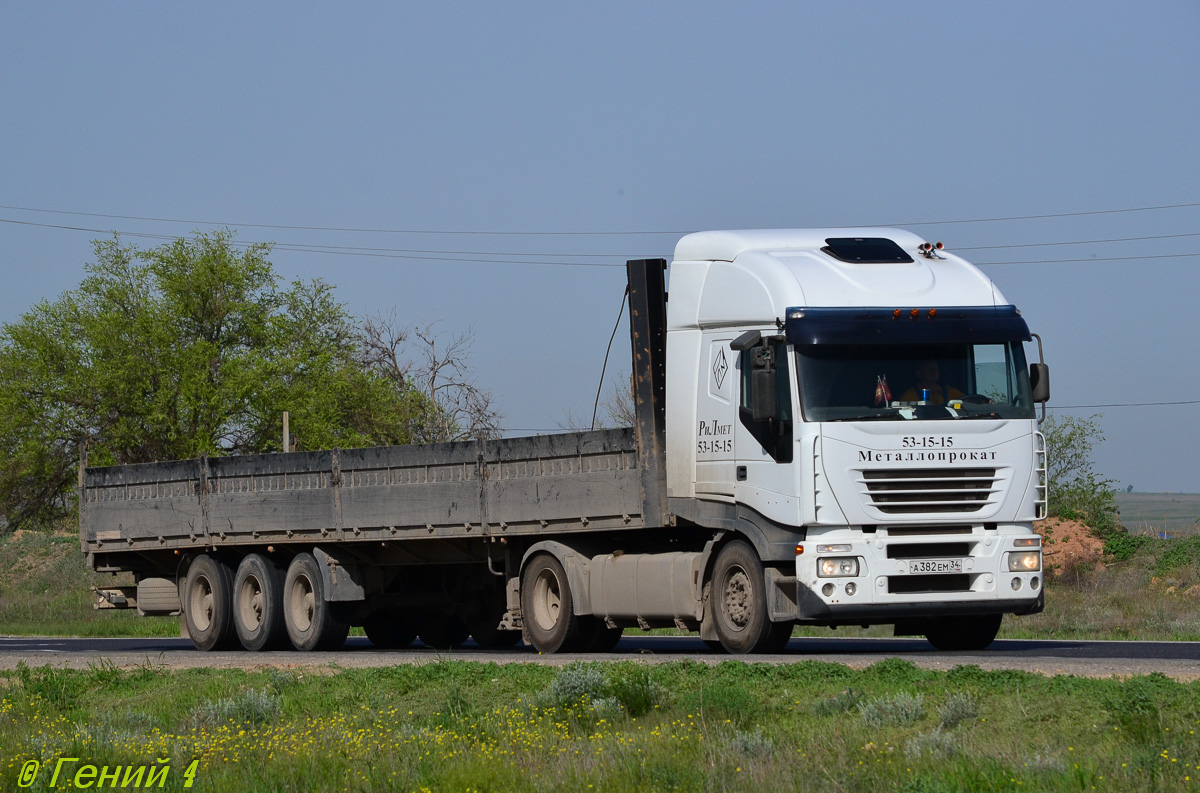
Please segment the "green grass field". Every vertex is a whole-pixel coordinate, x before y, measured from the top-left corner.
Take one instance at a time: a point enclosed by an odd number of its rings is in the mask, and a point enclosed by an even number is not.
[[[1200,769],[1200,683],[1181,684],[1159,675],[1122,680],[1096,680],[960,667],[948,672],[925,671],[893,658],[861,671],[810,661],[774,666],[731,661],[715,666],[686,661],[666,664],[600,663],[559,668],[450,661],[367,670],[167,671],[150,667],[125,671],[104,665],[85,671],[22,668],[0,675],[0,778],[8,789],[31,760],[42,765],[29,790],[46,790],[60,758],[73,758],[61,773],[95,779],[92,771],[170,766],[164,789],[183,789],[188,766],[193,770],[192,789],[208,791],[550,791],[788,790],[807,791],[939,791],[1194,790]]]
[[[1122,522],[1130,533],[1155,535],[1163,533],[1173,536],[1189,536],[1200,535],[1200,494],[1118,492],[1116,495]]]

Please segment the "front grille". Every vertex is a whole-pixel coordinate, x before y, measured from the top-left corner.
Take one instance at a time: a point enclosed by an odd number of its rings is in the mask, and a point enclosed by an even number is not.
[[[890,594],[914,594],[944,592],[963,592],[970,591],[970,578],[968,574],[951,574],[947,575],[926,575],[894,576],[888,577],[888,590]]]
[[[862,471],[860,483],[865,485],[870,505],[886,514],[936,513],[965,513],[978,511],[987,504],[992,493],[996,492],[996,468],[974,468],[970,469],[899,469]]]

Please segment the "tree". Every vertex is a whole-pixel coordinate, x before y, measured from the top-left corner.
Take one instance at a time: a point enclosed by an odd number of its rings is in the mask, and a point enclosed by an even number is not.
[[[487,439],[499,437],[501,415],[494,406],[492,393],[475,385],[470,376],[467,357],[475,336],[471,330],[452,336],[445,345],[431,322],[412,328],[399,325],[394,308],[389,314],[370,317],[363,323],[360,361],[364,368],[378,374],[398,387],[416,388],[425,397],[420,414],[414,417],[412,431],[414,442],[446,442],[470,439]]]
[[[1120,528],[1112,480],[1101,478],[1094,468],[1092,456],[1095,445],[1104,440],[1104,434],[1098,423],[1099,415],[1089,417],[1051,416],[1042,424],[1041,431],[1046,438],[1047,450],[1048,510],[1051,515],[1081,520],[1104,535]]]
[[[65,515],[73,508],[75,468],[83,445],[92,465],[119,464],[213,455],[273,451],[281,448],[280,415],[290,410],[302,449],[408,442],[413,436],[414,418],[426,413],[426,398],[415,387],[390,380],[360,366],[359,325],[333,297],[332,287],[320,281],[298,282],[281,289],[264,245],[236,246],[229,231],[217,231],[143,250],[114,239],[94,242],[95,257],[79,287],[52,301],[42,301],[0,332],[0,509],[8,529]]]

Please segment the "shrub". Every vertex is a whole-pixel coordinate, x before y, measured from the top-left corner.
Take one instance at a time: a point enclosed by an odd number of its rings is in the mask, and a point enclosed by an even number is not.
[[[231,697],[207,701],[195,707],[191,713],[191,721],[197,728],[213,726],[231,721],[240,724],[258,724],[270,721],[279,715],[281,707],[280,696],[265,690],[251,690],[239,693]]]
[[[642,664],[634,664],[624,668],[609,682],[608,690],[630,716],[637,717],[666,702],[667,690],[652,678],[650,666]]]
[[[978,706],[975,700],[971,695],[963,693],[948,693],[944,704],[937,709],[942,728],[950,729],[965,721],[972,720],[978,716]]]
[[[916,760],[922,758],[944,759],[954,754],[957,749],[955,738],[951,734],[944,732],[940,725],[929,732],[919,734],[910,739],[905,746],[906,757],[910,760]]]
[[[923,697],[919,695],[911,695],[905,692],[900,692],[891,697],[875,699],[860,706],[860,716],[870,728],[878,728],[888,726],[906,726],[916,723],[923,715]]]
[[[768,757],[775,752],[775,741],[763,734],[761,728],[757,728],[752,732],[735,730],[729,738],[728,743],[731,749],[740,754],[747,757]]]
[[[848,688],[838,694],[815,705],[813,710],[816,715],[827,716],[850,711],[859,707],[863,701],[863,694],[852,688]]]
[[[573,662],[563,667],[557,674],[545,693],[550,705],[564,707],[579,704],[583,699],[595,700],[603,697],[608,686],[608,677],[598,665]]]

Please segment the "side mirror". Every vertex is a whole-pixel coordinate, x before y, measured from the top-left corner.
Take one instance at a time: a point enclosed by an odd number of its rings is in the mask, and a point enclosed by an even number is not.
[[[1032,399],[1034,403],[1046,403],[1050,397],[1049,370],[1048,365],[1041,363],[1035,363],[1030,365],[1030,384],[1032,392]]]

